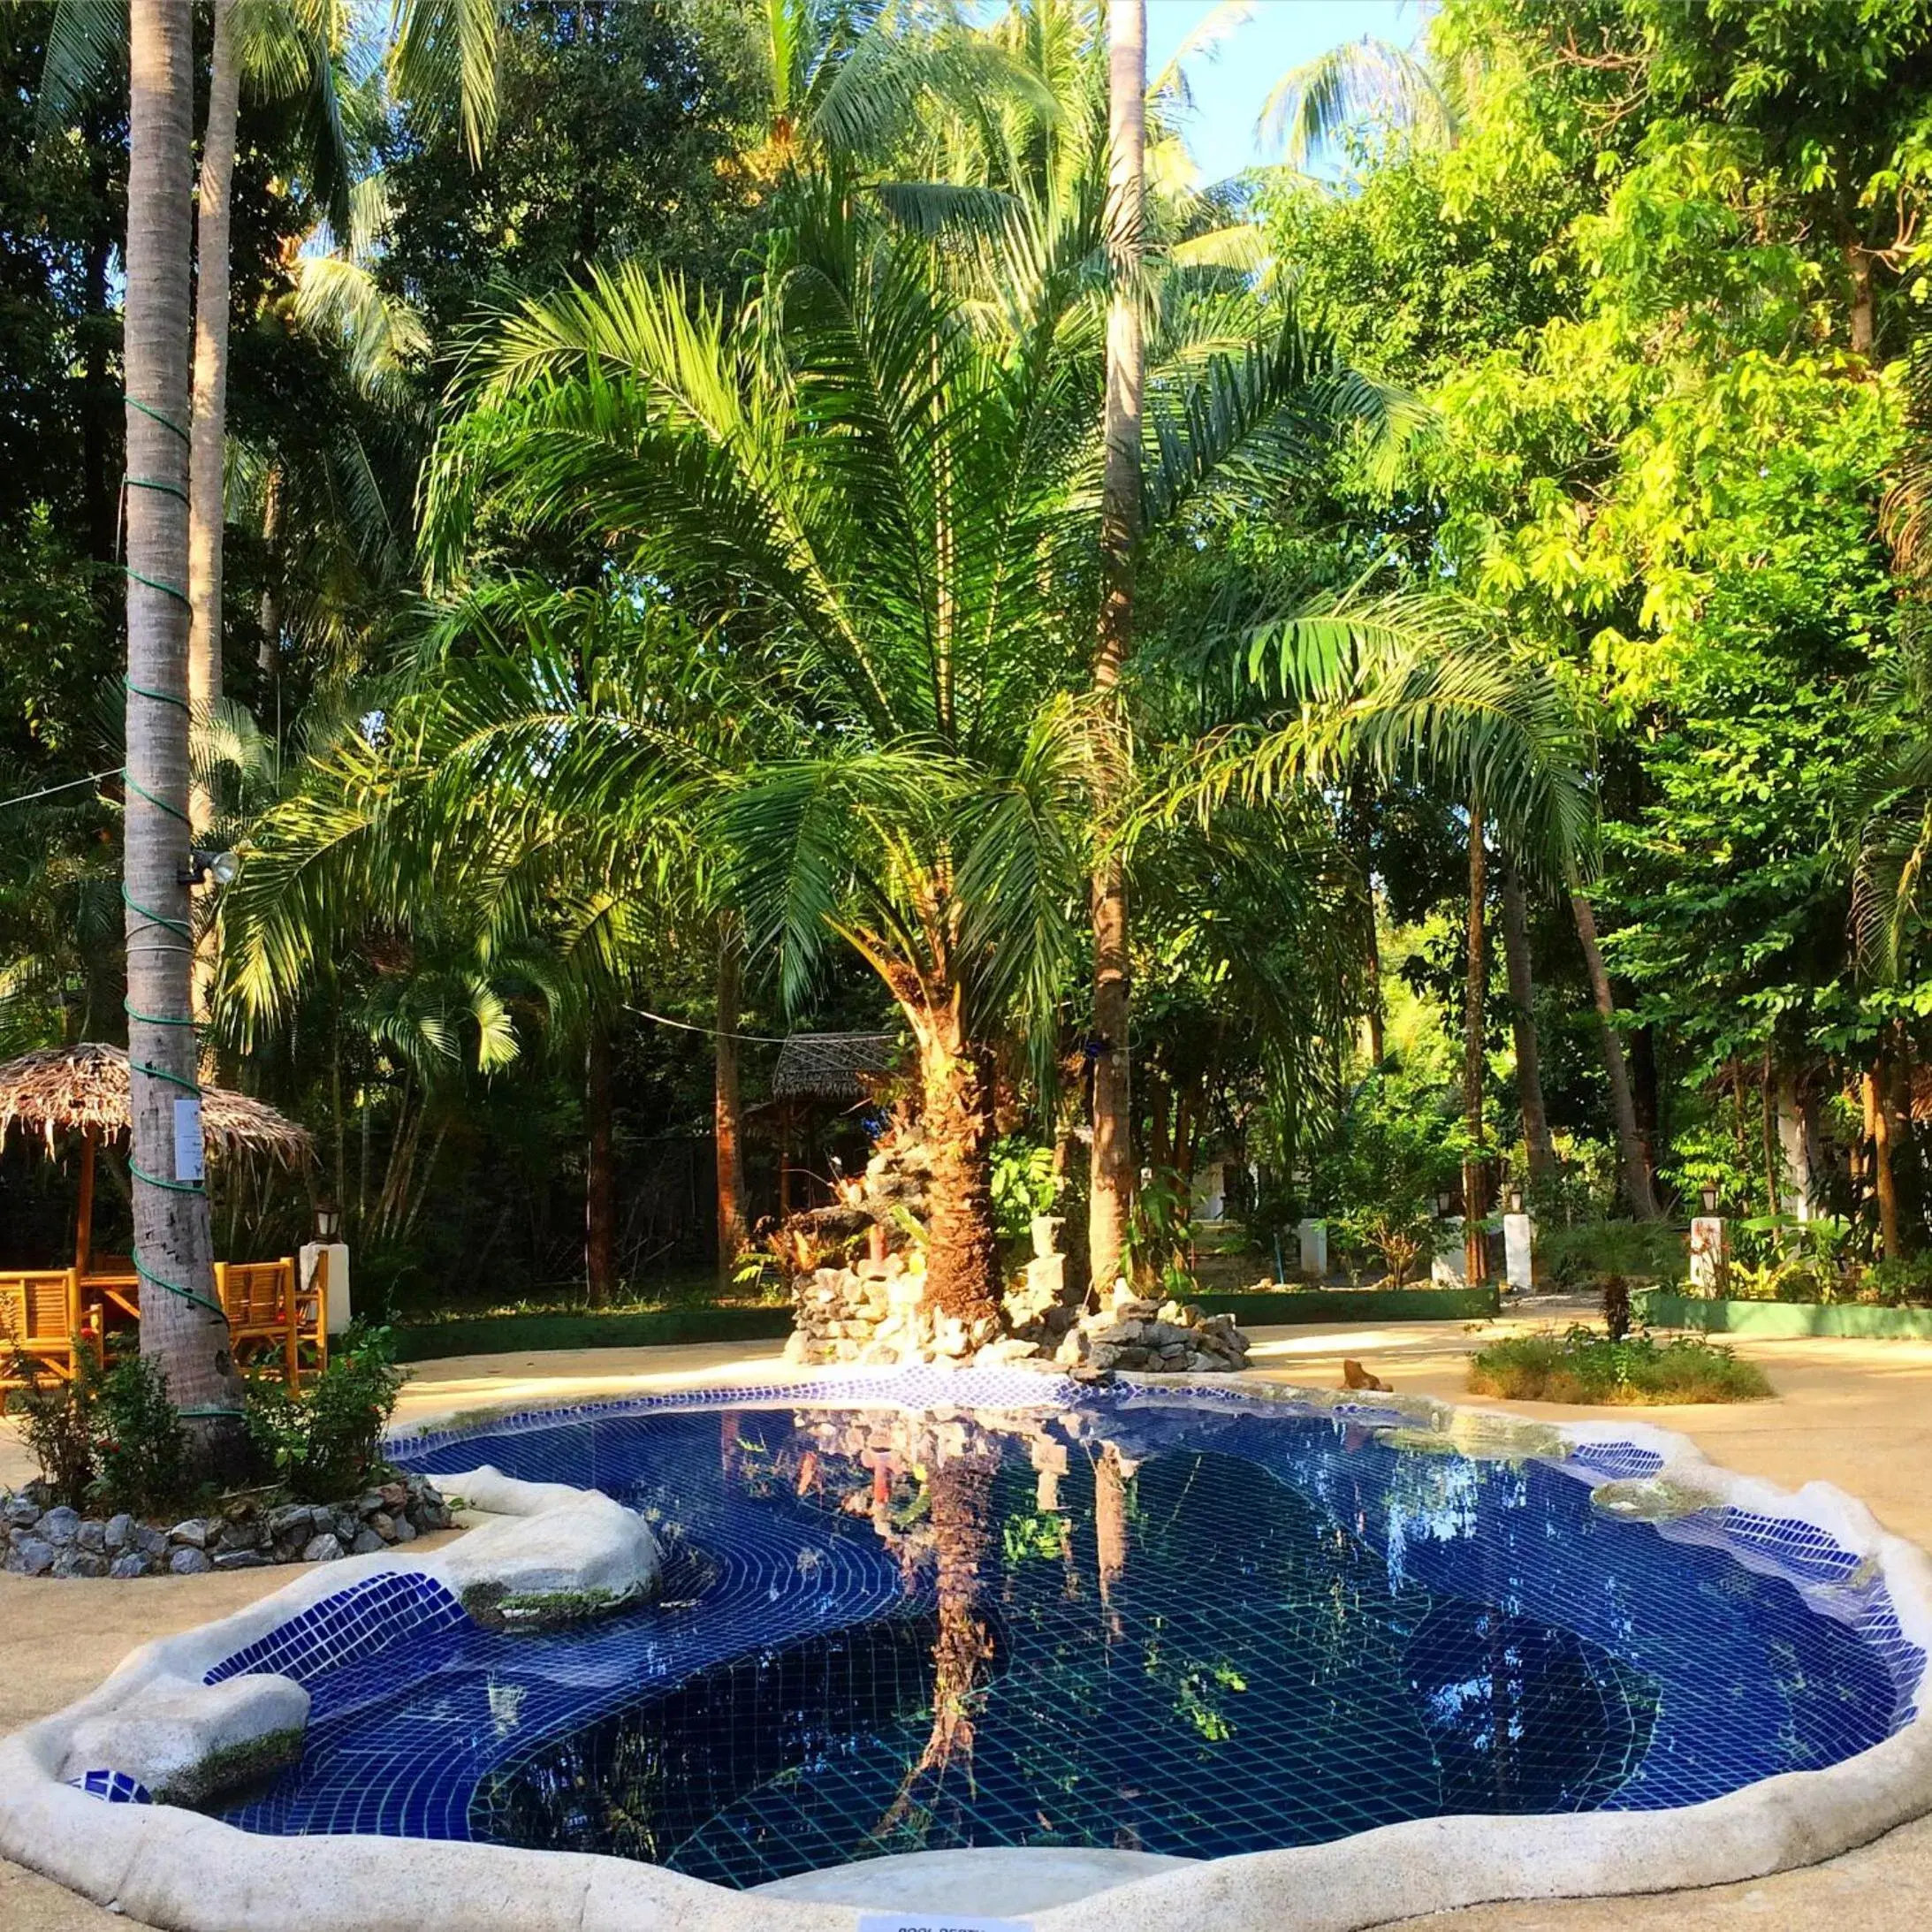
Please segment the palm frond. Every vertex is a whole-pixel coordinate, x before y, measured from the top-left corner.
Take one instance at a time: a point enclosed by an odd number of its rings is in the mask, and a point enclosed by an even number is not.
[[[1256,126],[1260,140],[1297,167],[1351,127],[1377,118],[1402,129],[1419,146],[1443,148],[1453,142],[1457,125],[1449,104],[1427,62],[1390,42],[1367,37],[1327,50],[1282,76],[1266,99]]]

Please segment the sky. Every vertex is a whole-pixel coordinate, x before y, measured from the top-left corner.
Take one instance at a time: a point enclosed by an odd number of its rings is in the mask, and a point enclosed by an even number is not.
[[[1414,0],[1254,0],[1252,18],[1221,44],[1217,57],[1198,57],[1188,65],[1197,110],[1185,132],[1206,186],[1259,163],[1280,158],[1263,153],[1256,139],[1256,121],[1268,93],[1282,74],[1333,47],[1369,35],[1407,47],[1416,38],[1423,15]],[[1215,0],[1147,0],[1148,74],[1156,75],[1196,24],[1214,9]]]

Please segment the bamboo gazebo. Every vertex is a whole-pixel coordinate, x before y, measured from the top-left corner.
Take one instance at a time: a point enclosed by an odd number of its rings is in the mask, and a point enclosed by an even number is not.
[[[129,1259],[95,1253],[93,1244],[95,1168],[101,1142],[129,1133],[132,1114],[129,1067],[124,1049],[95,1042],[36,1051],[0,1065],[0,1141],[15,1127],[43,1139],[50,1154],[63,1132],[81,1137],[72,1265],[39,1269],[0,1266],[0,1344],[12,1358],[0,1358],[0,1398],[30,1372],[72,1379],[82,1349],[98,1350],[107,1332],[140,1320],[140,1280]],[[305,1341],[320,1361],[326,1347],[326,1278],[302,1288],[293,1257],[272,1261],[217,1264],[217,1285],[240,1360],[278,1358],[292,1384],[298,1379]],[[232,1158],[260,1153],[293,1167],[305,1166],[315,1157],[308,1131],[258,1099],[218,1088],[203,1087],[202,1112],[203,1139],[211,1154]]]

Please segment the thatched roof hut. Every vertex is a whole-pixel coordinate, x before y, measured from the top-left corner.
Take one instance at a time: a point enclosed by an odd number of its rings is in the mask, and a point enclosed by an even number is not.
[[[68,1047],[37,1050],[0,1065],[0,1138],[16,1124],[43,1136],[50,1147],[57,1132],[75,1130],[94,1137],[126,1135],[131,1122],[130,1076],[126,1051],[107,1044],[82,1043]],[[293,1166],[313,1157],[313,1139],[308,1130],[259,1100],[211,1086],[202,1093],[202,1135],[210,1151],[225,1155],[262,1151]]]
[[[772,1076],[772,1089],[774,1098],[861,1101],[871,1097],[872,1084],[891,1071],[896,1044],[896,1036],[887,1033],[793,1033],[784,1040]]]

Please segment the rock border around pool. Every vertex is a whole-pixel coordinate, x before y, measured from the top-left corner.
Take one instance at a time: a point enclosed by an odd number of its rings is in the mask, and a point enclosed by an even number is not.
[[[262,1672],[204,1681],[252,1646],[270,1647],[303,1611],[369,1579],[420,1578],[461,1600],[590,1594],[616,1601],[655,1586],[658,1548],[643,1520],[600,1494],[515,1481],[487,1470],[441,1480],[499,1517],[430,1555],[371,1555],[312,1571],[237,1615],[141,1647],[87,1699],[0,1742],[0,1852],[103,1905],[170,1932],[331,1932],[405,1923],[415,1932],[469,1932],[482,1925],[536,1932],[846,1932],[867,1897],[864,1863],[821,1875],[811,1900],[729,1890],[654,1867],[601,1855],[392,1838],[260,1837],[164,1803],[115,1803],[145,1768],[163,1789],[194,1790],[197,1765],[285,1751],[308,1698],[293,1678]],[[1327,1844],[1181,1864],[1033,1913],[1034,1932],[1339,1932],[1496,1900],[1637,1894],[1737,1882],[1833,1857],[1932,1809],[1932,1719],[1918,1714],[1883,1743],[1829,1769],[1786,1774],[1680,1810],[1412,1820]],[[1644,1424],[1545,1424],[1419,1399],[1363,1401],[1242,1376],[1129,1384],[1128,1400],[1224,1402],[1236,1396],[1336,1413],[1365,1426],[1400,1429],[1404,1444],[1484,1457],[1554,1459],[1620,1514],[1650,1517],[1665,1534],[1697,1533],[1696,1513],[1715,1504],[1814,1526],[1883,1577],[1904,1640],[1932,1654],[1932,1559],[1881,1528],[1860,1502],[1820,1482],[1791,1494],[1713,1465],[1686,1440]],[[794,1389],[690,1390],[684,1404],[708,1408],[733,1400],[808,1405],[935,1406],[928,1377],[901,1402],[876,1378],[820,1373],[808,1399]],[[931,1853],[947,1861],[951,1906],[974,1911],[962,1853]],[[948,1380],[959,1407],[1015,1407],[1009,1393],[978,1402],[969,1371]],[[1037,1403],[1058,1403],[1064,1387],[1041,1378]],[[1044,1873],[1058,1854],[1036,1852]]]

